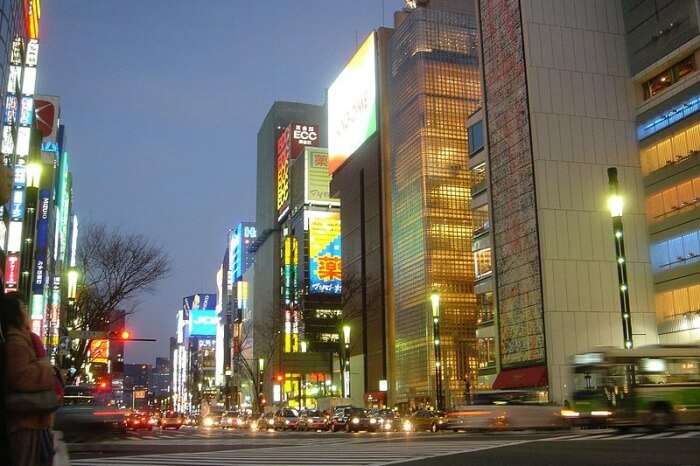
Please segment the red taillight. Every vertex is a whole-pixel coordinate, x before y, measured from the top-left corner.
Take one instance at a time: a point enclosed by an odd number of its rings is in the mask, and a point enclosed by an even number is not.
[[[124,414],[122,412],[118,411],[99,411],[94,413],[95,416],[108,416]]]

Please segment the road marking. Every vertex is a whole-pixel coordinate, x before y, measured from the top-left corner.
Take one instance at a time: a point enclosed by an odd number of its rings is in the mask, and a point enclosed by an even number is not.
[[[614,440],[630,438],[636,438],[641,436],[643,434],[637,433],[632,433],[632,434],[612,435],[610,437],[606,438],[602,438],[601,440]]]
[[[637,438],[641,439],[654,439],[668,437],[675,434],[674,432],[662,432],[656,434],[644,435],[640,437]]]
[[[700,435],[700,431],[695,431],[691,432],[688,432],[681,434],[675,436],[675,438],[688,438],[695,437],[699,435]]]

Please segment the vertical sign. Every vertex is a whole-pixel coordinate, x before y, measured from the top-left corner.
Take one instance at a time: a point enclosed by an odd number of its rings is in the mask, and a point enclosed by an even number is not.
[[[51,194],[48,189],[41,189],[39,193],[38,220],[37,218],[36,238],[35,261],[32,288],[33,294],[43,294],[46,281],[46,262],[48,245],[50,200]]]
[[[277,194],[277,201],[276,205],[278,214],[280,219],[285,215],[289,206],[289,169],[290,147],[290,127],[287,127],[279,134],[276,146]]]

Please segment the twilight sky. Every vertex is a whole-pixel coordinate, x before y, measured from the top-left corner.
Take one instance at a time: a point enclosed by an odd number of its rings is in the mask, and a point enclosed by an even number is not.
[[[81,223],[103,223],[155,239],[171,256],[174,270],[169,279],[160,283],[154,294],[142,296],[140,310],[129,322],[135,336],[159,338],[157,343],[131,343],[127,350],[128,362],[153,362],[155,356],[168,355],[168,337],[175,333],[175,315],[183,296],[199,291],[215,292],[215,274],[225,251],[227,230],[237,222],[255,217],[255,145],[257,130],[272,102],[279,99],[322,104],[324,93],[355,49],[356,35],[361,39],[372,29],[382,25],[382,0],[197,0],[62,0],[43,3],[38,93],[61,96],[62,122],[67,126],[67,148],[72,158],[76,207]],[[385,0],[384,25],[393,24],[392,13],[403,5],[403,0]]]

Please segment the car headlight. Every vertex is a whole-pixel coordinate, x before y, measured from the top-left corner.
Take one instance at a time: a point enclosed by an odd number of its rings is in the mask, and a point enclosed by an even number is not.
[[[562,409],[560,412],[561,416],[567,418],[573,418],[581,416],[579,412],[567,409]]]
[[[409,432],[407,431],[411,431],[413,427],[411,422],[409,421],[405,421],[403,424],[403,430]]]
[[[212,418],[205,418],[203,422],[204,426],[209,427],[213,426],[214,422]]]
[[[269,419],[267,422],[269,423],[267,424],[271,426],[274,425],[274,420],[272,419]]]
[[[289,420],[285,420],[285,425],[289,425],[290,423],[290,421]]]
[[[611,416],[613,413],[609,411],[592,411],[591,414],[592,416],[599,417],[604,417]]]
[[[352,423],[354,424],[358,424],[360,423],[360,419],[356,417],[352,419]]]
[[[370,418],[370,421],[369,419],[370,424],[375,424],[377,423],[377,419],[375,418]]]

